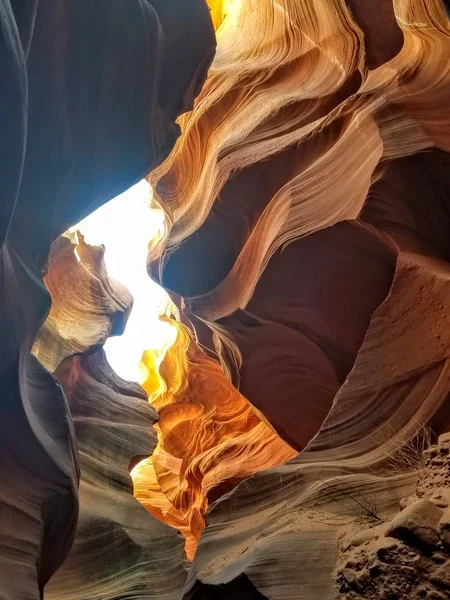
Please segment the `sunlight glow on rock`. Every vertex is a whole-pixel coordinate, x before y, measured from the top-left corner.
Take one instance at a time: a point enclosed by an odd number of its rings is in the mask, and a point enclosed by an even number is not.
[[[105,262],[109,276],[117,280],[127,287],[133,296],[134,304],[124,334],[107,340],[105,347],[108,360],[118,375],[125,379],[140,382],[145,378],[139,365],[144,350],[153,349],[161,349],[175,335],[170,325],[159,320],[159,315],[165,311],[169,298],[166,292],[150,279],[145,268],[149,242],[158,234],[162,226],[163,216],[159,209],[151,208],[152,190],[146,181],[142,180],[138,183],[100,208],[73,228],[79,230],[85,237],[87,243],[105,246]]]

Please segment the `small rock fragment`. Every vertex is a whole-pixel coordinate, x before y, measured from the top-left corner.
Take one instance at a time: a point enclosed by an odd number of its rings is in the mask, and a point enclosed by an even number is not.
[[[438,451],[438,446],[436,445],[432,445],[423,452],[423,456],[426,458],[432,458],[432,457],[437,455]]]
[[[397,549],[400,543],[396,539],[392,538],[382,538],[377,541],[376,548],[376,554],[379,559],[385,563],[391,562],[391,557],[392,551]]]
[[[427,597],[427,588],[423,586],[419,586],[416,590],[416,593],[419,598]]]
[[[437,456],[431,459],[431,463],[432,465],[441,466],[445,464],[446,462],[447,461],[443,458],[439,456]]]
[[[350,541],[351,546],[359,546],[366,542],[367,542],[378,537],[377,532],[372,529],[369,529],[358,533],[354,535]]]
[[[450,561],[447,561],[435,570],[431,576],[430,581],[438,586],[450,589]]]
[[[441,434],[438,439],[438,446],[439,452],[448,452],[448,451],[450,447],[450,432],[446,432],[448,433]]]
[[[435,563],[440,564],[444,563],[446,560],[446,558],[442,553],[436,552],[431,556],[431,558]]]
[[[415,569],[418,572],[422,572],[427,570],[427,566],[426,562],[424,562],[423,558],[421,555],[417,555],[413,560],[412,558],[412,565]]]
[[[427,597],[428,598],[431,600],[447,600],[446,596],[439,592],[434,590],[430,590]]]
[[[388,536],[387,532],[384,538],[381,538],[377,541],[375,546],[378,553],[379,550],[384,551],[388,551],[392,550],[397,549],[400,544],[398,540],[392,537]]]
[[[402,589],[398,589],[400,588],[394,584],[387,586],[384,589],[384,598],[388,599],[389,600],[399,600],[402,596]],[[380,598],[383,597],[380,593]]]
[[[434,546],[439,542],[438,529],[439,522],[444,512],[428,499],[422,499],[410,505],[395,517],[389,525],[385,535],[402,540],[413,545],[424,546]]]
[[[444,510],[439,523],[438,530],[441,540],[445,545],[450,546],[450,507]]]
[[[446,489],[442,489],[432,495],[431,498],[435,504],[436,504],[442,508],[445,508],[450,505],[450,491],[447,487]]]
[[[346,581],[342,582],[339,588],[339,592],[342,593],[346,592],[348,589],[348,585]]]
[[[363,570],[358,576],[358,580],[361,585],[364,585],[369,579],[370,578],[369,573],[367,570]]]
[[[407,497],[406,498],[402,498],[399,503],[400,510],[404,510],[412,501],[411,498]]]
[[[346,568],[344,568],[342,572],[343,577],[347,583],[350,589],[352,589],[356,591],[361,591],[362,588],[357,576],[356,572],[350,569]]]
[[[382,571],[383,567],[382,563],[378,560],[376,560],[370,564],[368,568],[370,576],[373,578],[378,576]]]
[[[360,560],[356,559],[350,559],[345,563],[345,567],[350,569],[359,570],[362,566],[362,564]]]

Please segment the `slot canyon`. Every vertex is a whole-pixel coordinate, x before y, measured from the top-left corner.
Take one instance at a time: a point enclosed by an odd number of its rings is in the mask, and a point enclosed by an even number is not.
[[[0,288],[0,600],[450,600],[450,3],[441,0],[0,0]]]

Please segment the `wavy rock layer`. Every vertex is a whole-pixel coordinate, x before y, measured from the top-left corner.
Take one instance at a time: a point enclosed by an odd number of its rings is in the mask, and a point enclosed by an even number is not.
[[[0,1],[0,30],[2,157],[0,228],[1,290],[0,547],[0,595],[6,599],[37,600],[47,586],[49,598],[267,598],[271,600],[330,600],[334,597],[340,538],[349,526],[384,521],[397,511],[399,500],[412,494],[421,465],[405,456],[430,425],[436,433],[450,429],[450,249],[449,245],[450,43],[448,14],[439,0],[386,0],[376,3],[336,0],[210,0],[218,43],[217,55],[202,86],[215,46],[208,10],[202,0]],[[157,201],[165,214],[165,233],[151,248],[148,270],[171,292],[180,316],[175,345],[164,354],[144,354],[145,390],[119,379],[108,366],[101,348],[107,336],[122,331],[131,307],[131,295],[106,277],[101,248],[90,248],[79,235],[55,237],[149,172]]]
[[[176,532],[151,517],[133,496],[133,488],[130,471],[135,463],[152,453],[157,443],[156,433],[153,427],[158,415],[148,402],[147,394],[140,386],[120,379],[111,369],[100,346],[110,334],[122,331],[132,306],[132,298],[124,288],[108,278],[103,260],[104,248],[87,245],[81,235],[77,233],[58,238],[52,246],[45,281],[52,298],[51,311],[34,345],[34,352],[57,379],[67,399],[76,434],[81,472],[79,495],[80,511],[74,544],[64,564],[46,587],[46,598],[114,598],[121,595],[172,600],[180,598],[186,579],[182,539]]]
[[[150,274],[180,298],[181,311],[194,328],[198,341],[219,359],[225,371],[266,423],[301,454],[285,465],[256,474],[210,505],[187,585],[186,598],[221,597],[225,588],[240,596],[308,600],[333,598],[338,537],[354,519],[384,519],[397,510],[399,499],[412,491],[416,473],[401,460],[405,451],[430,423],[437,434],[450,426],[448,401],[450,393],[448,319],[450,185],[449,168],[450,121],[446,103],[450,93],[450,26],[447,11],[439,1],[324,2],[236,0],[210,2],[218,40],[217,56],[192,111],[179,119],[182,134],[169,158],[149,176],[157,201],[166,214],[166,234],[150,252]]]
[[[215,41],[206,6],[200,0],[164,2],[101,0],[97,2],[60,0],[0,0],[1,128],[0,159],[0,304],[0,385],[2,392],[0,427],[0,596],[6,600],[34,600],[43,596],[43,587],[64,561],[73,542],[78,514],[79,463],[73,423],[65,395],[51,373],[31,354],[35,338],[50,309],[50,297],[40,276],[53,240],[88,213],[133,184],[168,155],[180,130],[173,121],[182,109],[190,108],[214,52]],[[126,316],[122,298],[115,297],[116,305],[91,306],[91,292],[85,291],[86,307],[79,300],[53,311],[38,353],[52,370],[69,353],[103,342],[105,334],[121,327],[117,323]],[[88,329],[73,343],[75,321]],[[81,280],[91,279],[93,291],[102,282],[93,278],[88,267]],[[49,281],[53,296],[68,287]],[[197,51],[184,54],[181,49],[192,41]],[[183,36],[177,34],[177,18],[184,20]],[[180,76],[174,77],[172,66],[176,60]],[[109,322],[109,312],[114,312],[117,320]]]
[[[204,526],[203,516],[210,501],[223,495],[241,481],[259,470],[282,464],[297,453],[259,418],[245,398],[232,386],[223,373],[218,362],[206,356],[190,338],[186,330],[178,324],[178,334],[174,345],[170,347],[159,367],[154,353],[146,352],[142,360],[149,374],[143,385],[153,406],[158,410],[159,420],[157,426],[159,445],[151,457],[137,466],[133,473],[136,498],[156,517],[181,531],[185,535],[187,556],[192,560]]]
[[[33,351],[35,355],[50,371],[54,372],[63,359],[103,344],[110,335],[117,335],[122,333],[133,302],[131,295],[123,286],[108,277],[103,260],[104,248],[91,246],[85,243],[82,235],[78,232],[57,239],[51,248],[44,282],[51,296],[52,304],[49,314],[34,345]]]
[[[129,469],[136,457],[149,456],[156,444],[156,435],[152,427],[156,414],[148,404],[145,392],[136,385],[123,381],[114,374],[106,361],[103,351],[99,350],[93,354],[71,357],[62,362],[55,374],[65,391],[73,418],[79,447],[81,470],[80,497],[80,515],[75,542],[68,558],[46,589],[46,598],[115,598],[120,596],[172,600],[180,597],[186,576],[183,564],[183,546],[176,532],[153,519],[132,496],[133,489]]]

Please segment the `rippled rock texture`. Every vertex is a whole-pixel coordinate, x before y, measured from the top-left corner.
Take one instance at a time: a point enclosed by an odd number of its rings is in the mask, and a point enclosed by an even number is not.
[[[437,0],[313,0],[208,0],[211,18],[204,0],[33,0],[0,0],[1,113],[2,197],[0,217],[1,272],[0,565],[0,597],[11,600],[47,598],[111,600],[130,598],[267,598],[271,600],[330,600],[335,597],[341,542],[350,527],[381,527],[413,493],[422,473],[420,442],[450,429],[450,110],[450,24],[445,4]],[[72,225],[147,174],[165,218],[165,233],[150,245],[148,272],[170,292],[174,304],[164,317],[177,333],[174,345],[142,356],[143,387],[121,380],[108,366],[102,347],[108,336],[121,334],[133,304],[129,291],[106,275],[102,247],[89,246]]]
[[[193,111],[179,118],[182,133],[168,159],[148,177],[166,217],[166,235],[149,254],[150,272],[177,298],[200,343],[215,357],[261,419],[299,454],[283,466],[258,472],[211,505],[186,586],[191,598],[221,598],[229,585],[229,597],[319,600],[334,598],[333,573],[336,567],[338,540],[349,519],[385,520],[413,484],[417,471],[400,458],[430,423],[435,435],[449,428],[449,331],[450,125],[447,102],[450,92],[448,15],[439,0],[380,2],[241,1],[210,2],[218,40],[217,54]]]
[[[103,548],[122,537],[124,544],[117,552],[123,559],[127,546],[136,545],[128,560],[134,564],[155,563],[154,550],[147,550],[145,512],[129,495],[132,486],[126,471],[135,453],[147,455],[153,447],[150,424],[155,415],[145,402],[145,396],[100,367],[103,360],[99,344],[123,327],[131,301],[130,294],[104,279],[97,252],[81,246],[80,265],[86,272],[77,271],[70,240],[60,239],[47,261],[51,243],[84,216],[139,180],[168,155],[180,131],[174,120],[181,111],[190,109],[214,54],[215,42],[208,10],[201,0],[164,2],[108,0],[0,0],[0,129],[0,207],[1,313],[0,370],[0,596],[6,600],[34,600],[42,597],[44,587],[66,558],[74,540],[81,496],[79,535],[87,530],[93,545],[78,536],[70,564],[74,566],[85,543],[94,554],[81,560],[87,571],[76,574],[77,583],[86,584],[101,552],[104,571],[112,554]],[[126,493],[132,519],[141,510],[145,518],[138,528],[113,517],[117,502],[108,495],[114,478],[121,498]],[[88,598],[113,596],[115,588],[105,578],[89,591]],[[176,587],[181,569],[181,549],[171,569],[164,588]],[[81,390],[91,386],[103,402],[87,406]],[[135,584],[123,561],[118,569],[128,594]],[[51,307],[50,294],[54,300],[48,321],[35,348],[39,361],[30,351]],[[141,434],[126,435],[140,417]],[[97,496],[85,495],[94,477]],[[71,593],[69,574],[64,587],[64,597]],[[41,277],[49,267],[48,292]],[[78,489],[81,463],[83,472],[80,495]],[[111,397],[98,391],[107,388]],[[171,553],[169,541],[164,550]]]

